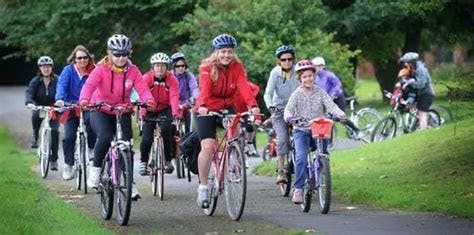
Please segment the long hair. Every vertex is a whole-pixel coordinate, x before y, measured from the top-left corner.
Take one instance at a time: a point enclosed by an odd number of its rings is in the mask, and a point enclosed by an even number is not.
[[[77,45],[71,53],[67,59],[67,63],[72,64],[74,64],[76,56],[76,52],[78,51],[82,51],[82,52],[86,53],[89,58],[89,64],[94,64],[94,61],[91,53],[82,45]]]
[[[218,50],[216,50],[207,58],[202,62],[202,65],[206,66],[209,65],[211,66],[211,75],[210,73],[211,79],[214,84],[217,83],[218,75],[218,68],[219,64],[218,59]],[[234,50],[234,57],[232,61],[228,64],[235,62],[241,63],[237,55]]]

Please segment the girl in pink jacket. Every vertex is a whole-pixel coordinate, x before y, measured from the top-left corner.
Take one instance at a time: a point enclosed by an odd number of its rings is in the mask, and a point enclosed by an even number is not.
[[[109,38],[107,44],[108,48],[106,57],[98,63],[97,67],[93,70],[83,87],[79,98],[81,106],[86,106],[90,103],[104,102],[111,105],[126,104],[130,104],[130,96],[133,87],[138,93],[141,101],[147,102],[150,106],[154,106],[155,102],[149,90],[146,86],[142,79],[142,75],[137,66],[133,65],[128,57],[132,46],[129,38],[124,35],[116,34]],[[90,171],[88,181],[88,185],[93,188],[97,188],[101,164],[107,152],[114,135],[116,123],[115,115],[105,106],[101,110],[91,112],[91,124],[93,129],[97,136],[94,153],[93,166]],[[121,120],[123,135],[124,139],[129,140],[132,138],[131,116],[132,109],[126,111]],[[140,197],[134,183],[132,186],[132,198],[136,199]]]

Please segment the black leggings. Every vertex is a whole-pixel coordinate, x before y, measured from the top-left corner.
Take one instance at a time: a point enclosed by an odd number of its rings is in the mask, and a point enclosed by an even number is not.
[[[170,108],[168,108],[159,112],[147,112],[144,121],[141,144],[140,145],[141,158],[141,162],[147,162],[149,158],[149,155],[153,141],[154,133],[156,126],[156,122],[152,121],[147,121],[147,118],[151,119],[161,117],[170,120],[168,121],[160,122],[159,124],[163,141],[165,156],[165,161],[170,161],[174,158],[175,154],[175,143],[174,138],[176,127],[172,123],[172,117]]]
[[[97,136],[94,152],[94,167],[101,167],[104,158],[107,153],[116,131],[116,120],[115,115],[111,114],[107,114],[102,112],[95,111],[91,113],[91,125],[93,130]],[[131,122],[131,114],[130,113],[126,114],[123,114],[121,120],[123,136],[123,139],[130,141],[133,135],[132,131]]]
[[[345,112],[345,97],[346,96],[342,95],[334,99],[334,103],[343,111]],[[347,119],[346,120],[342,122],[344,124],[350,128],[354,131],[358,132],[359,130],[351,120]]]

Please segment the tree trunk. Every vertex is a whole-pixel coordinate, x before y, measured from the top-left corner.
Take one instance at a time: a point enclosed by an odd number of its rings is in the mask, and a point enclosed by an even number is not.
[[[410,52],[415,52],[419,53],[420,42],[421,34],[421,28],[419,27],[408,27],[408,28],[405,34],[405,41],[403,51],[403,53]]]
[[[374,64],[375,75],[378,82],[380,86],[382,98],[385,99],[387,98],[383,96],[383,91],[386,90],[390,92],[392,92],[397,79],[398,69],[399,68],[397,58],[396,56],[392,56],[394,57],[388,59],[384,61],[375,61]]]

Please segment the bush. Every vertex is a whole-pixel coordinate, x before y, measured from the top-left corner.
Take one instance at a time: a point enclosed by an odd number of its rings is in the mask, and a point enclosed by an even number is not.
[[[457,66],[453,64],[442,64],[433,71],[432,79],[434,83],[440,84],[446,86],[447,90],[447,98],[454,100],[474,100],[474,67],[467,65],[461,66]]]

